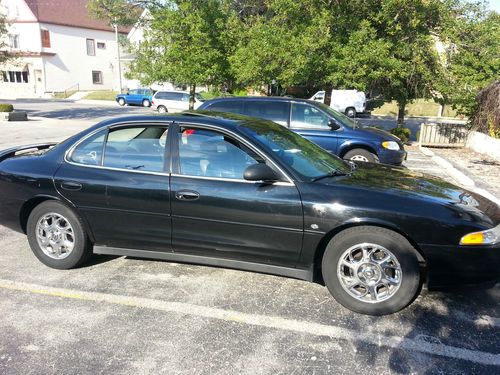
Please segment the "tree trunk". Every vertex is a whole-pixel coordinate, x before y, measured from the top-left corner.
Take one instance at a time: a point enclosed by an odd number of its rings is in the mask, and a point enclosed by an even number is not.
[[[334,87],[330,84],[326,84],[328,85],[325,85],[325,89],[324,104],[330,106],[331,102],[331,96],[333,88]]]
[[[194,108],[195,98],[195,94],[196,84],[190,84],[190,89],[189,106],[189,110],[193,110]]]
[[[402,102],[398,103],[398,114],[397,123],[398,127],[402,127],[404,126],[404,122],[405,112],[406,102]]]

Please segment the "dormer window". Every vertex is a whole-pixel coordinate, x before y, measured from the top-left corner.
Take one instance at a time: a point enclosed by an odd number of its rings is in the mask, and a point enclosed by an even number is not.
[[[49,48],[51,47],[50,38],[50,34],[49,30],[45,29],[41,29],[41,33],[42,47],[45,48]]]

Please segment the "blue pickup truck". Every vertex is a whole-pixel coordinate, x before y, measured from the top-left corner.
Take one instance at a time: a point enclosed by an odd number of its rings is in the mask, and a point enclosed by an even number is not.
[[[134,89],[127,92],[123,94],[118,94],[115,99],[119,105],[123,106],[126,105],[138,105],[146,107],[150,107],[151,106],[153,91],[149,89]]]
[[[399,165],[406,159],[407,154],[402,143],[399,138],[385,131],[376,128],[357,125],[353,120],[325,105],[311,100],[277,97],[233,97],[231,98],[218,98],[205,102],[197,109],[240,114],[270,120],[287,127],[332,153],[348,160]]]

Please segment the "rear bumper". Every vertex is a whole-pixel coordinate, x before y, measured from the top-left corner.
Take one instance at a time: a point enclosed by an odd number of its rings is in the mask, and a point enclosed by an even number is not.
[[[404,150],[392,151],[394,150],[380,149],[378,155],[380,163],[394,165],[398,166],[402,165],[403,161],[405,161],[407,157],[407,152]]]
[[[494,284],[500,280],[500,244],[488,246],[452,246],[420,245],[426,259],[427,267],[428,285],[429,289],[438,289],[459,286],[486,284]]]

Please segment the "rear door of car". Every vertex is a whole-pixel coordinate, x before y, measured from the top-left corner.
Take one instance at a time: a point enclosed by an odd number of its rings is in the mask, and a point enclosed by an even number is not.
[[[244,103],[243,114],[252,117],[264,119],[273,121],[283,126],[288,127],[290,110],[290,105],[288,101],[284,100],[269,100],[245,100]]]
[[[137,124],[123,124],[114,126],[87,145],[83,142],[70,151],[55,177],[55,184],[60,194],[73,203],[88,221],[97,245],[160,251],[171,251],[171,220],[169,178],[169,166],[170,148],[167,141],[169,123],[141,123]]]

